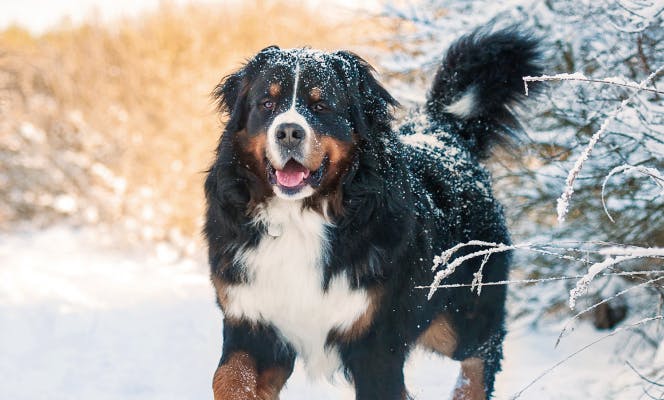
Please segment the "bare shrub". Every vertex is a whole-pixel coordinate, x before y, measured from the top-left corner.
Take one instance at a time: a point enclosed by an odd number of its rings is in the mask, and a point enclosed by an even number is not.
[[[243,59],[271,43],[285,47],[309,45],[324,48],[348,47],[367,26],[355,20],[343,23],[319,20],[315,11],[301,4],[281,0],[245,2],[234,6],[177,6],[164,3],[159,10],[109,24],[90,22],[80,26],[66,26],[35,36],[19,28],[10,28],[0,33],[0,228],[9,229],[25,222],[42,226],[64,219],[74,223],[103,223],[126,229],[130,238],[183,240],[197,237],[203,209],[202,180],[220,132],[219,120],[208,94],[221,77],[240,65]]]

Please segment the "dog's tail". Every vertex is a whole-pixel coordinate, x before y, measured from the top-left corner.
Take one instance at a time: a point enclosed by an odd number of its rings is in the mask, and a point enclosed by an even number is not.
[[[513,111],[513,107],[525,101],[523,77],[542,75],[540,42],[531,34],[514,27],[493,31],[490,27],[477,30],[461,38],[450,47],[435,77],[427,99],[426,108],[431,120],[452,123],[454,128],[465,140],[474,154],[481,158],[487,157],[493,144],[508,142],[520,134],[521,127]],[[538,85],[532,85],[534,92],[538,90]]]

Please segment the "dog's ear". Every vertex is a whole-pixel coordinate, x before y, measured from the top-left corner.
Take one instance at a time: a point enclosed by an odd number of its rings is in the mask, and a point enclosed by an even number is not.
[[[229,75],[225,76],[213,91],[211,95],[216,102],[218,111],[229,116],[226,126],[226,132],[236,132],[242,129],[246,120],[246,96],[249,85],[249,81],[247,77],[247,64],[243,68]]]
[[[230,115],[234,108],[239,95],[241,85],[244,72],[244,66],[243,68],[229,75],[225,76],[212,92],[211,95],[216,102],[217,108],[219,112],[225,113]]]
[[[264,62],[266,57],[270,52],[279,51],[279,47],[275,46],[270,46],[262,50],[251,59],[241,68],[237,71],[229,75],[225,76],[212,92],[211,95],[216,102],[218,111],[227,114],[229,118],[226,129],[230,131],[239,131],[244,127],[244,123],[246,119],[246,97],[252,77],[257,69],[258,65]]]
[[[389,93],[377,80],[374,75],[375,69],[366,61],[359,56],[349,51],[340,51],[333,54],[342,62],[337,63],[337,71],[344,80],[351,99],[351,113],[355,131],[363,137],[368,138],[371,132],[379,132],[389,127],[392,117],[392,107],[398,106],[398,102]]]

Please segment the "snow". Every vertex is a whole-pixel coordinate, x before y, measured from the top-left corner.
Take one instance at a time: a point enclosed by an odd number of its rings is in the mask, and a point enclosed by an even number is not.
[[[627,105],[633,98],[634,93],[621,102],[619,106],[614,109],[602,123],[598,131],[594,133],[585,149],[575,163],[573,168],[569,172],[563,192],[557,202],[557,211],[559,223],[563,223],[569,210],[569,203],[574,191],[574,183],[580,172],[584,164],[590,156],[594,147],[604,134],[610,125],[619,115]],[[652,73],[644,80],[639,84],[638,89],[644,89],[660,72],[664,70],[664,66],[660,66],[656,71]]]
[[[408,145],[422,148],[423,147],[428,146],[432,148],[441,148],[444,144],[434,136],[418,132],[411,135],[406,135],[398,136],[401,142]]]
[[[591,78],[579,72],[573,73],[563,73],[554,75],[528,76],[523,77],[525,88],[525,95],[528,96],[529,92],[528,82],[564,81],[578,81],[609,84],[632,88],[633,89],[650,91],[656,93],[660,93],[662,92],[655,89],[648,88],[636,82],[634,82],[622,76],[614,76],[601,79],[599,78]]]
[[[584,74],[579,72],[573,73],[564,73],[553,75],[543,75],[535,77],[533,76],[527,76],[523,77],[525,94],[527,96],[529,95],[529,91],[528,82],[541,82],[553,80],[586,80],[588,79]]]
[[[55,227],[44,230],[0,234],[0,376],[4,377],[0,389],[0,398],[18,400],[48,397],[55,400],[92,397],[96,399],[194,399],[211,398],[211,379],[221,350],[221,316],[215,304],[212,286],[209,282],[202,247],[195,257],[176,257],[177,252],[164,243],[148,248],[130,248],[120,245],[113,235],[94,228]],[[622,338],[618,334],[594,346],[568,361],[523,393],[521,399],[560,399],[609,398],[615,389],[632,376],[612,355]],[[536,331],[526,326],[512,326],[506,342],[504,371],[498,376],[496,399],[505,399],[524,387],[542,372],[581,347],[604,335],[582,324],[554,350],[558,329]],[[458,363],[417,350],[413,353],[406,366],[407,386],[417,399],[448,398],[457,379]],[[353,399],[353,390],[338,376],[334,385],[326,381],[309,382],[299,362],[283,394],[282,399]]]
[[[569,291],[569,306],[572,311],[575,307],[577,298],[587,292],[590,284],[597,275],[612,266],[630,258],[626,256],[624,257],[610,257],[600,262],[593,264],[588,268],[588,272],[579,280],[574,288]]]

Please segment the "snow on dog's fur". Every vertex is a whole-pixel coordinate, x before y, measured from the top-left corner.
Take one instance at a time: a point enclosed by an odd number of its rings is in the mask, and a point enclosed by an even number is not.
[[[521,101],[522,75],[539,75],[537,41],[514,29],[491,32],[485,28],[461,39],[450,48],[435,78],[425,108],[413,111],[395,131],[391,127],[394,99],[376,80],[369,65],[357,55],[344,51],[328,53],[307,49],[282,50],[274,46],[262,50],[240,70],[224,79],[214,92],[220,107],[229,117],[206,182],[208,208],[205,232],[208,242],[212,278],[225,319],[223,351],[213,384],[215,399],[275,399],[290,375],[296,357],[302,357],[313,375],[342,369],[355,386],[358,399],[402,399],[408,397],[403,378],[403,364],[408,352],[417,344],[462,362],[463,385],[453,391],[456,399],[490,397],[503,353],[505,287],[486,287],[478,297],[465,289],[438,290],[430,301],[415,287],[432,281],[431,262],[441,251],[468,240],[509,243],[501,206],[492,198],[489,175],[478,162],[489,154],[492,143],[503,141],[519,129],[510,107]],[[491,255],[483,268],[484,280],[504,280],[508,275],[509,253]],[[443,283],[470,283],[480,263],[470,260]]]

